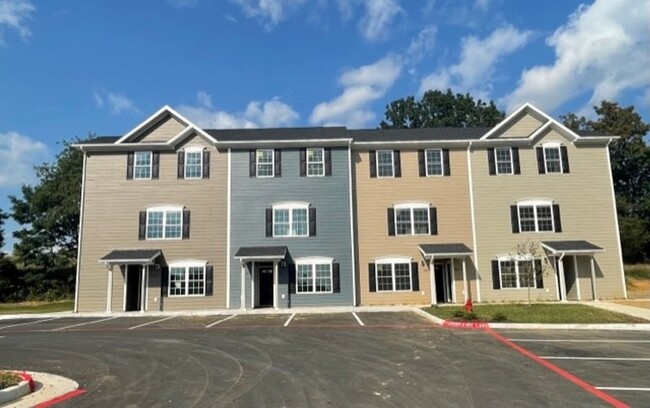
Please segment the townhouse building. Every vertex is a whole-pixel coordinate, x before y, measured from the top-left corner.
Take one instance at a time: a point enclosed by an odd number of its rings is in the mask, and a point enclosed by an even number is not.
[[[448,128],[384,130],[349,130],[342,128],[243,129],[231,130],[200,129],[167,105],[123,136],[97,138],[75,145],[84,155],[75,311],[135,311],[273,308],[327,305],[364,305],[464,303],[468,298],[478,302],[536,300],[583,300],[626,297],[608,147],[614,136],[573,132],[527,103],[493,128]]]

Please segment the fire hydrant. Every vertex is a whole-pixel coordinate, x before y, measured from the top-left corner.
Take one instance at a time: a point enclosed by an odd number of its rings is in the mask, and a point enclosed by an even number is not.
[[[465,303],[464,308],[466,313],[470,313],[473,312],[473,305],[471,297],[470,299],[469,297]]]

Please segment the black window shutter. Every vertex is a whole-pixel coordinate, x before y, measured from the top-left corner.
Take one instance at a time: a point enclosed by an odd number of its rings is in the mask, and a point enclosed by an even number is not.
[[[371,178],[375,178],[377,176],[376,171],[376,151],[369,151],[369,160],[370,176]]]
[[[296,268],[295,264],[288,264],[287,270],[288,268],[289,288],[289,293],[291,294],[295,294],[296,292],[295,284],[296,280]]]
[[[450,176],[450,164],[449,149],[444,149],[442,150],[443,162],[443,172],[444,176]]]
[[[393,153],[394,163],[394,177],[400,177],[402,176],[401,169],[401,158],[400,151],[396,149]]]
[[[388,208],[387,211],[388,234],[390,236],[395,236],[395,228],[394,209],[392,208]]]
[[[306,160],[306,149],[302,148],[304,149],[300,149],[300,159],[299,157],[300,163],[300,175],[301,177],[305,177],[307,173],[306,168],[307,167]]]
[[[411,265],[411,273],[412,287],[412,291],[419,291],[419,282],[418,263],[416,262],[412,262]]]
[[[489,175],[496,175],[495,153],[495,152],[494,148],[488,148],[487,151],[488,161]]]
[[[324,150],[325,170],[325,176],[331,176],[332,170],[331,149],[329,148],[325,148]]]
[[[282,168],[281,163],[281,150],[275,148],[274,152],[275,160],[274,159],[275,167],[274,177],[280,177],[282,176],[281,171]]]
[[[431,207],[429,208],[430,228],[430,235],[438,235],[437,216],[437,208],[435,207]]]
[[[536,280],[536,287],[539,288],[543,288],[543,277],[542,262],[540,259],[536,259],[535,261],[534,259],[534,268]]]
[[[425,177],[426,175],[426,170],[425,151],[423,150],[418,150],[418,158],[419,176],[421,177]]]
[[[569,164],[567,147],[565,146],[561,146],[560,148],[562,165],[562,169],[563,173],[570,173],[570,169]]]
[[[249,152],[249,177],[256,177],[256,150],[252,149]]]
[[[265,211],[266,222],[265,223],[265,236],[268,237],[272,237],[273,235],[273,212],[272,208],[267,208]]]
[[[161,297],[167,297],[168,293],[169,268],[167,267],[162,267],[161,270]]]
[[[496,259],[491,261],[492,269],[492,273],[493,289],[501,289],[500,282],[499,267],[499,263]]]
[[[202,178],[206,179],[210,178],[210,151],[204,150],[203,153]]]
[[[521,174],[520,163],[519,153],[519,149],[517,147],[513,147],[512,149],[511,147],[512,155],[513,167],[513,171],[515,175]]]
[[[126,178],[129,179],[133,179],[134,165],[134,154],[135,153],[131,152],[127,154],[127,169]]]
[[[332,266],[332,287],[333,293],[340,293],[340,264],[338,263],[333,263]]]
[[[213,283],[214,267],[210,265],[211,266],[206,266],[205,287],[205,296],[213,296]]]
[[[555,229],[555,232],[562,232],[562,228],[560,212],[560,208],[558,204],[554,204],[553,207],[553,217]]]
[[[153,152],[152,155],[152,179],[159,179],[160,152]]]
[[[537,161],[538,167],[538,174],[545,174],[545,167],[543,147],[537,147],[536,150]]]
[[[189,239],[190,237],[190,210],[184,209],[182,214],[183,218],[182,231],[182,239]]]
[[[309,211],[309,236],[316,236],[317,219],[316,216],[316,208],[310,206]]]
[[[139,232],[138,239],[141,240],[145,240],[146,238],[146,230],[147,216],[147,212],[145,211],[140,211],[139,214]]]
[[[184,160],[185,156],[184,151],[179,151],[177,154],[177,178],[179,179],[183,179],[184,177]]]
[[[374,263],[370,263],[368,264],[369,278],[369,292],[376,292],[376,280],[375,265]]]
[[[511,205],[510,208],[511,219],[512,231],[514,233],[518,233],[520,232],[519,227],[519,216],[518,209],[517,205]]]

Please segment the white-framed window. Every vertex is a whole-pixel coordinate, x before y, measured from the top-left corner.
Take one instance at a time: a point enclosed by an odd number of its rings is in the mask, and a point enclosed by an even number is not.
[[[377,150],[376,155],[377,177],[394,177],[394,154],[393,150]]]
[[[189,148],[185,150],[184,171],[184,179],[201,179],[203,176],[202,172],[203,166],[203,148]]]
[[[309,258],[300,258],[295,260],[296,266],[296,293],[333,293],[332,272],[332,258],[318,257],[311,257]]]
[[[395,220],[395,235],[430,235],[430,217],[429,204],[421,203],[406,203],[404,204],[398,204],[394,206]]]
[[[309,148],[306,150],[307,170],[307,176],[312,177],[325,176],[325,165],[324,148]]]
[[[168,296],[205,296],[206,262],[180,262],[178,263],[173,263],[169,265]]]
[[[182,208],[176,207],[147,208],[146,239],[150,240],[161,239],[182,239],[182,231],[183,213]]]
[[[256,149],[256,176],[261,178],[266,177],[274,177],[274,149]]]
[[[517,207],[519,218],[519,232],[551,232],[555,231],[552,202],[548,201],[523,201],[517,203]]]
[[[536,270],[535,261],[532,257],[500,257],[498,260],[499,266],[500,286],[502,289],[537,288],[537,274],[541,273],[541,271]]]
[[[513,174],[513,170],[512,149],[509,147],[500,147],[494,149],[496,169],[496,174]]]
[[[442,149],[425,149],[426,172],[426,176],[441,176],[444,174],[443,161],[443,156]]]
[[[542,146],[543,148],[544,156],[544,160],[546,173],[562,173],[563,171],[562,165],[560,143],[546,143]]]
[[[147,180],[152,178],[152,152],[134,152],[134,169],[133,178],[141,180]]]
[[[290,203],[290,204],[273,205],[273,237],[305,237],[309,235],[309,203]]]
[[[411,258],[403,257],[396,258],[379,258],[375,260],[376,289],[378,292],[387,291],[412,291],[411,270]]]

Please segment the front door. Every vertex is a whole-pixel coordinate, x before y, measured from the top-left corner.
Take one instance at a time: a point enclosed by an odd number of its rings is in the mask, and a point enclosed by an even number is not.
[[[452,282],[450,270],[450,264],[447,262],[439,262],[434,264],[435,283],[436,289],[436,297],[437,303],[450,303],[452,300]]]
[[[126,275],[125,277],[126,287],[125,311],[139,311],[141,307],[141,282],[142,274],[140,265],[128,265]]]
[[[259,291],[259,307],[273,307],[273,264],[261,264],[258,269],[258,273],[259,279],[258,283]]]

